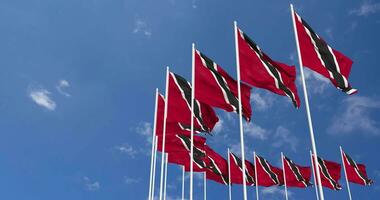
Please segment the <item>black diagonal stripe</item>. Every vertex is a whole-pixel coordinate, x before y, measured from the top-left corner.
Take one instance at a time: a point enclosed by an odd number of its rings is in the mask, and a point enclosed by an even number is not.
[[[330,174],[326,165],[325,164],[324,160],[319,157],[318,156],[318,161],[319,165],[321,168],[322,173],[329,181],[332,186],[333,186],[334,190],[340,190],[341,188],[337,182],[337,181],[334,180]]]
[[[339,66],[336,65],[335,60],[335,55],[331,52],[327,43],[316,34],[314,30],[310,27],[306,21],[301,18],[300,18],[303,25],[309,32],[312,40],[314,41],[318,52],[321,57],[322,61],[324,62],[323,66],[333,75],[333,79],[336,81],[338,88],[340,88],[343,92],[347,92],[351,90],[353,88],[348,85],[345,85],[345,77],[339,72],[340,70]]]
[[[177,74],[173,73],[172,72],[173,76],[178,84],[179,88],[183,93],[185,95],[185,99],[189,107],[190,109],[191,107],[191,100],[192,96],[191,95],[191,91],[192,89],[190,84],[182,77]],[[199,121],[199,123],[202,127],[203,130],[207,132],[210,132],[209,128],[205,125],[202,117],[201,112],[199,101],[198,101],[194,99],[194,108],[193,110],[195,118]]]
[[[311,183],[307,181],[306,180],[301,173],[299,168],[293,161],[286,157],[285,158],[285,159],[287,163],[287,164],[290,168],[295,176],[297,180],[297,181],[301,182],[306,186],[304,187],[311,186]]]
[[[355,170],[355,171],[357,174],[363,181],[365,185],[371,185],[373,181],[369,179],[362,173],[354,160],[348,155],[344,152],[343,151],[344,156],[348,162],[350,166],[352,166]]]
[[[186,149],[186,150],[191,151],[191,139],[190,137],[185,135],[177,134],[177,138],[179,138]],[[194,156],[195,154],[203,157],[205,157],[206,156],[205,151],[201,149],[194,145],[193,152]]]
[[[216,65],[217,67],[217,64],[209,58],[200,52],[199,52],[201,59],[203,59],[206,65],[205,67],[207,67],[213,75],[218,83],[219,86],[223,93],[226,94],[227,100],[230,105],[234,110],[235,112],[239,113],[239,102],[237,97],[233,94],[224,78],[215,68]]]
[[[259,156],[255,156],[258,158],[259,158],[259,163],[270,177],[272,180],[276,185],[280,185],[280,182],[278,178],[277,174],[274,173],[271,169],[269,165],[265,159]]]
[[[265,58],[263,53],[256,43],[243,32],[243,38],[248,44],[252,50],[256,52],[259,56],[259,59],[266,65],[277,81],[280,89],[291,99],[295,107],[297,107],[297,102],[295,98],[295,94],[284,84],[281,78],[281,74],[280,73],[275,66],[272,65],[271,62],[269,62],[267,58]]]
[[[208,157],[211,162],[210,161],[210,166],[207,167],[215,174],[221,177],[221,178],[226,185],[228,185],[229,181],[227,176],[226,176],[221,172],[220,168],[214,160],[213,158],[209,157]]]
[[[237,164],[241,172],[243,171],[242,162],[242,161],[239,157],[232,153],[231,154],[234,160],[235,164]],[[251,183],[254,185],[255,184],[255,180],[254,177],[251,176],[248,171],[247,166],[245,170],[246,178],[246,182]]]

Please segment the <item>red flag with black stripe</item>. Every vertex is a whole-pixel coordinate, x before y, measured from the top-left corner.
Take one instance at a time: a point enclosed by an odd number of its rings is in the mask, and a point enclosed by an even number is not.
[[[208,146],[206,145],[205,147],[207,163],[206,178],[225,185],[228,185],[229,182],[228,177],[228,164],[226,160],[223,157]]]
[[[230,162],[231,184],[243,184],[242,164],[242,160],[236,155],[231,152],[229,156]],[[255,184],[255,172],[254,165],[250,162],[246,160],[245,161],[245,165],[246,169],[245,172],[246,180],[246,184],[249,185],[254,186]]]
[[[295,11],[293,14],[296,28],[296,32],[300,49],[301,57],[303,65],[318,73],[327,78],[332,82],[334,86],[349,95],[356,93],[357,91],[356,89],[352,88],[348,81],[351,69],[352,64],[352,60],[340,52],[334,49],[327,44],[324,39],[319,36],[308,24],[305,20],[303,20]]]
[[[300,107],[300,101],[295,83],[296,79],[296,70],[294,66],[289,66],[280,62],[274,61],[262,51],[258,45],[243,32],[243,31],[236,27],[237,28],[238,46],[238,53],[240,64],[240,68],[241,80],[247,83],[256,87],[266,89],[276,94],[289,97],[296,108]]]
[[[289,187],[296,187],[305,188],[312,185],[310,182],[311,174],[311,169],[310,167],[306,167],[295,164],[292,160],[284,156],[283,158],[284,166],[284,171],[286,179],[286,186]]]
[[[195,50],[195,83],[196,87],[195,92],[195,98],[211,106],[220,108],[228,112],[235,112],[239,113],[239,109],[238,88],[237,81],[232,78],[229,74],[212,60],[197,50]],[[250,98],[251,88],[245,84],[241,84],[242,107],[243,113],[243,117],[248,121],[250,121],[252,110],[251,111]]]
[[[268,161],[261,157],[257,155],[256,154],[255,164],[257,175],[256,173],[257,179],[257,185],[260,186],[271,187],[269,186],[279,185],[277,186],[283,185],[284,182],[283,177],[283,173],[281,169],[277,167],[272,166]]]
[[[191,91],[192,89],[190,83],[188,82],[182,77],[174,73],[170,72],[169,75],[168,108],[167,118],[167,122],[179,122],[185,124],[191,124]],[[194,102],[194,127],[201,130],[205,132],[211,132],[215,125],[219,119],[216,114],[214,110],[209,105],[202,103],[195,99]]]
[[[318,165],[320,173],[321,180],[322,186],[332,189],[337,191],[342,189],[341,185],[339,184],[339,180],[341,177],[341,165],[335,162],[325,160],[317,156],[318,160]],[[314,171],[315,174],[315,166],[314,159],[312,159],[312,160]]]
[[[366,166],[362,164],[358,164],[348,155],[343,151],[342,152],[343,164],[344,164],[348,181],[354,183],[362,185],[370,185],[374,182],[372,180],[368,178],[366,170]]]

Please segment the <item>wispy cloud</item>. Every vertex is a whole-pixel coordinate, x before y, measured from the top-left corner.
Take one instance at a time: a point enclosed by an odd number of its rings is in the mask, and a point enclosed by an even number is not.
[[[275,195],[280,196],[283,198],[281,198],[282,200],[285,195],[285,192],[283,188],[277,187],[265,187],[267,188],[263,188],[261,191],[262,194],[268,196],[268,195],[273,197],[271,198],[273,199]],[[288,197],[293,195],[293,193],[288,190]]]
[[[296,148],[298,144],[299,140],[286,128],[282,126],[278,126],[276,130],[273,139],[274,139],[274,143],[272,143],[272,146],[278,148],[284,146],[289,146],[292,151],[296,152]]]
[[[40,89],[31,89],[29,92],[29,97],[38,105],[47,109],[48,110],[53,111],[56,109],[56,105],[55,101],[52,100],[50,96],[51,93],[47,90],[42,88]]]
[[[89,177],[85,176],[84,178],[83,176],[83,180],[85,185],[85,189],[89,191],[96,191],[100,189],[100,183],[97,181],[92,181]]]
[[[56,87],[57,91],[62,95],[68,97],[72,96],[71,95],[63,90],[65,90],[65,89],[70,87],[70,85],[68,81],[66,80],[60,80],[57,86]]]
[[[224,128],[223,125],[224,121],[221,119],[219,119],[219,120],[215,126],[214,127],[213,131],[215,134],[219,134],[223,129]]]
[[[305,79],[307,80],[307,87],[312,93],[317,94],[322,94],[324,93],[326,88],[329,86],[330,82],[330,80],[315,72],[314,72],[307,68],[303,68],[305,69],[304,72]],[[299,75],[298,81],[299,81],[302,85],[300,76]]]
[[[114,148],[121,153],[125,154],[132,158],[136,158],[135,157],[138,152],[138,151],[134,149],[136,148],[132,148],[134,147],[128,144],[122,144],[124,145],[115,146]]]
[[[152,33],[147,24],[144,20],[140,19],[136,19],[135,22],[135,24],[132,32],[135,34],[142,34],[147,37],[151,37],[152,35]]]
[[[136,184],[141,182],[141,178],[135,178],[129,177],[125,177],[124,180],[125,183],[128,184]]]
[[[197,0],[192,0],[192,8],[194,9],[198,8],[197,4]]]
[[[342,105],[339,112],[333,118],[332,123],[328,129],[328,133],[337,135],[350,133],[354,131],[358,131],[361,133],[368,133],[374,135],[379,135],[380,133],[379,123],[371,117],[371,113],[380,109],[380,101],[368,97],[358,96],[351,96],[346,99],[342,101]]]
[[[351,14],[359,16],[367,16],[371,14],[374,14],[380,11],[380,3],[373,3],[370,1],[363,1],[359,7],[359,8],[354,9],[349,11],[349,14]]]
[[[274,97],[273,94],[271,94],[263,92],[256,92],[251,94],[251,102],[253,102],[253,107],[254,105],[255,110],[257,110],[261,111],[266,110],[272,106],[274,101]]]
[[[153,131],[152,124],[148,122],[142,122],[136,127],[135,131],[139,134],[146,138],[148,144],[151,144],[152,140]]]
[[[252,123],[246,123],[246,121],[243,125],[244,131],[247,135],[253,138],[259,139],[262,140],[266,140],[268,137],[270,133],[269,131],[263,128],[256,124]]]

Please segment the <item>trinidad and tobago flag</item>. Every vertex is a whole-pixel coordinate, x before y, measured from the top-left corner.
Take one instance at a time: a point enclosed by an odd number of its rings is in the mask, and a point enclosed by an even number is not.
[[[374,182],[372,180],[367,177],[366,168],[366,166],[362,164],[358,164],[348,155],[344,152],[342,150],[342,155],[343,163],[345,167],[346,173],[347,178],[349,182],[356,183],[362,185],[370,185]]]
[[[206,178],[217,182],[223,184],[228,185],[229,182],[228,177],[228,164],[226,160],[220,155],[208,146],[206,145],[205,147],[207,163]]]
[[[231,152],[229,156],[230,158],[230,165],[231,183],[234,184],[243,184],[242,165],[242,160],[237,156]],[[246,184],[249,185],[254,186],[255,184],[255,178],[254,174],[255,172],[254,165],[250,162],[246,160],[245,159],[245,163],[246,171],[245,169]]]
[[[284,181],[283,180],[283,173],[281,169],[273,166],[269,164],[269,162],[263,158],[257,155],[256,156],[256,161],[255,165],[257,174],[256,173],[257,179],[257,184],[258,186],[262,186],[269,187],[275,185],[279,185],[277,186],[283,185]]]
[[[197,50],[195,50],[195,83],[196,87],[195,92],[195,98],[202,102],[214,107],[217,107],[223,109],[228,112],[235,112],[239,113],[238,87],[237,82],[226,72],[218,65],[212,60]],[[250,93],[251,88],[245,84],[241,84],[241,89],[243,117],[248,121],[250,121],[252,111],[250,104]]]
[[[318,165],[320,173],[321,180],[322,186],[329,188],[333,190],[342,190],[341,186],[338,182],[341,176],[341,165],[337,163],[332,161],[328,161],[318,157]],[[312,161],[314,169],[314,174],[315,172],[315,168],[314,159],[312,159]],[[318,185],[318,180],[317,183]]]
[[[185,124],[191,124],[191,91],[192,89],[190,83],[188,82],[182,77],[176,74],[170,72],[169,77],[168,106],[167,122],[179,122]],[[210,132],[218,121],[219,119],[216,114],[214,110],[209,105],[202,103],[195,99],[194,102],[194,126],[199,129],[205,132]]]
[[[338,51],[330,47],[296,12],[293,12],[297,35],[301,53],[301,58],[304,66],[309,68],[327,78],[331,80],[335,87],[350,95],[355,93],[358,91],[352,88],[349,83],[348,79],[351,69],[352,64],[352,60],[344,55]]]
[[[241,30],[237,27],[238,47],[238,54],[240,62],[240,68],[241,80],[247,83],[256,87],[266,89],[280,95],[284,96],[288,96],[291,100],[296,108],[299,108],[300,102],[295,83],[296,77],[296,70],[294,66],[289,66],[280,62],[274,61],[262,51],[258,45],[251,39]]]
[[[311,168],[309,167],[304,167],[296,164],[291,160],[288,158],[284,156],[283,158],[284,166],[284,171],[286,179],[286,183],[287,187],[296,187],[305,188],[312,185],[310,182],[311,172]]]

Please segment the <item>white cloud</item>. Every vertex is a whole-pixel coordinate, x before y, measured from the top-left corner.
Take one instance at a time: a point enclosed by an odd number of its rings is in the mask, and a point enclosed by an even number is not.
[[[69,88],[70,86],[69,82],[66,80],[60,80],[57,86],[56,87],[57,91],[62,95],[68,97],[72,96],[71,95],[63,90],[66,88]]]
[[[144,21],[140,19],[136,19],[135,21],[135,25],[133,31],[131,31],[135,34],[141,33],[142,34],[146,36],[146,37],[150,37],[152,36],[152,32],[151,31],[148,27],[147,23]]]
[[[120,153],[127,154],[129,157],[134,158],[135,156],[135,155],[139,152],[135,150],[131,145],[127,144],[122,144],[124,145],[116,146],[115,145],[115,149],[119,151]]]
[[[369,1],[363,1],[359,8],[349,11],[350,14],[353,14],[359,16],[368,16],[368,15],[376,13],[380,11],[380,3],[373,3]]]
[[[270,199],[275,200],[273,199],[274,197],[272,196],[279,195],[283,198],[278,198],[282,200],[285,195],[285,190],[283,188],[277,187],[266,187],[261,190],[261,193],[264,195],[269,195],[273,197]],[[291,193],[288,189],[288,197],[291,196],[292,196],[292,191]]]
[[[96,191],[100,189],[100,183],[97,181],[92,181],[91,179],[86,176],[82,178],[84,179],[83,180],[85,185],[85,189],[89,191]]]
[[[299,142],[297,138],[293,135],[291,133],[288,129],[282,126],[277,127],[277,128],[273,137],[274,143],[272,143],[272,146],[277,148],[288,145],[287,146],[293,151],[296,152],[296,148]]]
[[[50,93],[48,90],[44,89],[31,89],[29,93],[30,98],[38,105],[43,107],[51,111],[54,111],[56,108],[56,103],[49,97]]]
[[[329,86],[330,82],[330,80],[315,72],[305,67],[304,70],[304,74],[306,81],[307,89],[311,92],[315,94],[322,94],[324,93],[326,88]],[[300,75],[299,77],[298,80],[302,85]]]
[[[328,129],[328,133],[337,135],[346,134],[355,131],[362,133],[368,133],[374,135],[379,135],[380,133],[379,123],[371,117],[372,111],[377,110],[377,113],[380,108],[380,101],[367,97],[359,96],[350,96],[342,101],[342,106],[340,110],[333,119],[333,121]]]
[[[257,124],[244,122],[243,126],[244,130],[244,134],[245,133],[249,136],[254,138],[262,140],[266,140],[268,137],[270,133],[269,131],[263,128],[258,125]]]
[[[152,124],[148,122],[141,122],[137,128],[135,130],[137,133],[141,135],[147,139],[147,143],[150,144],[152,143],[152,139],[153,131]]]
[[[219,119],[219,120],[215,126],[214,127],[213,131],[215,134],[219,134],[223,129],[224,128],[223,125],[224,121],[221,119]]]
[[[141,182],[141,180],[142,179],[138,178],[125,177],[124,181],[125,181],[126,184],[136,184]]]
[[[272,106],[274,101],[274,98],[271,96],[267,94],[252,93],[251,96],[251,102],[253,102],[253,106],[255,110],[259,110],[261,111],[266,110]]]

